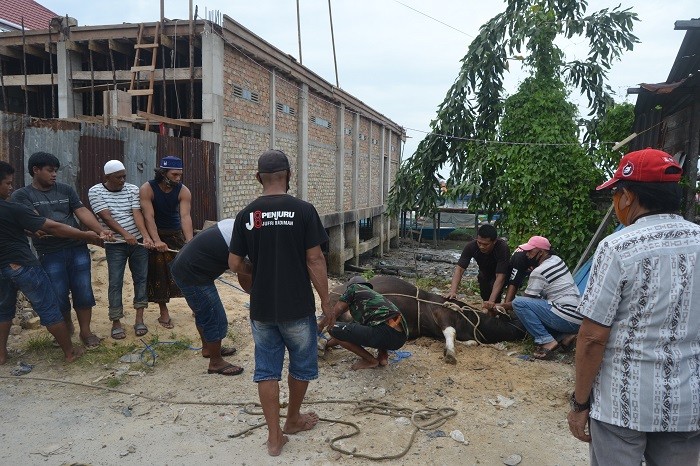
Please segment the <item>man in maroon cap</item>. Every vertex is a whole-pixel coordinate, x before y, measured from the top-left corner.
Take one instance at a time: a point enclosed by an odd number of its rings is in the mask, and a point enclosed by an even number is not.
[[[142,185],[140,189],[140,202],[147,230],[155,245],[154,249],[149,252],[149,257],[147,287],[148,301],[158,303],[160,312],[158,323],[167,329],[174,328],[167,304],[171,297],[183,297],[172,278],[168,264],[174,259],[176,252],[193,238],[193,226],[191,216],[191,191],[182,184],[183,162],[178,156],[166,156],[161,159],[155,171],[155,177]]]
[[[616,216],[626,227],[605,238],[599,245],[594,256],[589,280],[578,310],[584,317],[576,348],[576,380],[568,420],[571,432],[578,439],[590,443],[591,464],[639,465],[643,457],[648,465],[698,465],[700,456],[700,310],[698,303],[700,280],[696,266],[700,261],[700,227],[676,215],[681,203],[681,168],[668,153],[648,148],[624,156],[612,178],[596,189],[610,189]]]

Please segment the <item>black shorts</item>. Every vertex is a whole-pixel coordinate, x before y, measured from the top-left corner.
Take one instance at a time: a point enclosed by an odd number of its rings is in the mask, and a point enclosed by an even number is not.
[[[364,325],[354,322],[336,322],[334,326],[329,331],[330,335],[336,339],[356,344],[364,347],[368,347],[383,350],[396,350],[400,348],[405,344],[407,337],[403,331],[398,331],[387,324],[381,324],[373,326]]]

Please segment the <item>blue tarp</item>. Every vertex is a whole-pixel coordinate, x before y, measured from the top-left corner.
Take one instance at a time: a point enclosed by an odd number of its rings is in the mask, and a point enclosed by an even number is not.
[[[585,290],[590,273],[593,256],[591,256],[581,267],[573,277],[576,284],[582,296]],[[614,231],[618,231],[625,227],[623,224],[619,224]]]

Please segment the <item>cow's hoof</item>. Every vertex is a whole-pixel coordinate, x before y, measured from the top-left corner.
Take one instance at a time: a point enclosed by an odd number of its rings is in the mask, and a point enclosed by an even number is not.
[[[449,364],[453,364],[453,365],[457,363],[456,357],[454,355],[450,354],[445,354],[444,357],[444,361]]]

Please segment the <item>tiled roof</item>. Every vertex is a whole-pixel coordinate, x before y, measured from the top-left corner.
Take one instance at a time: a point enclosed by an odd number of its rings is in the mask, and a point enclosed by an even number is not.
[[[23,18],[25,29],[48,29],[50,19],[58,15],[33,0],[0,0],[0,19],[7,21],[21,27]]]

